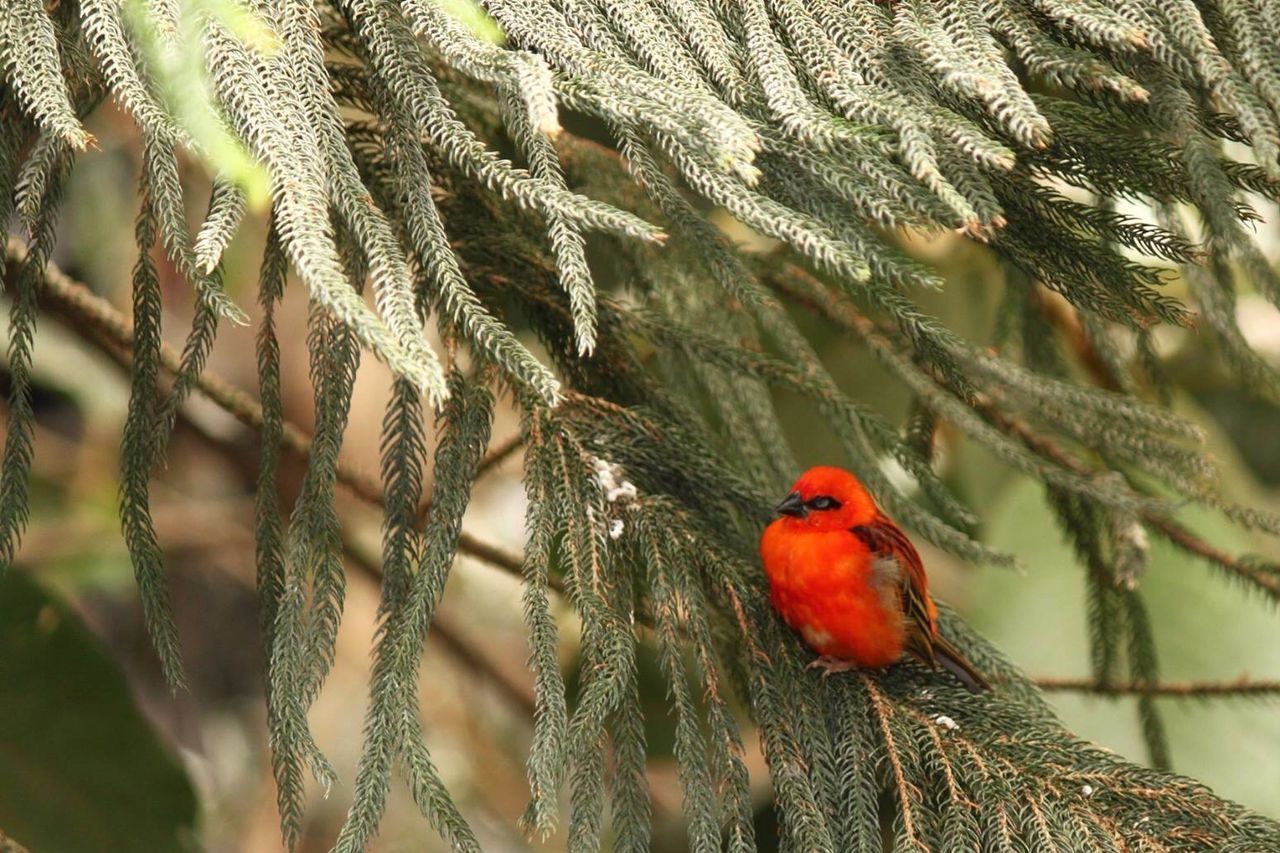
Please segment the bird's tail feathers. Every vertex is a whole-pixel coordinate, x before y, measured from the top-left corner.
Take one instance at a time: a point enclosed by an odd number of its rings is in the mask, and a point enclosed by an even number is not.
[[[977,693],[991,690],[990,685],[985,676],[970,663],[965,658],[958,650],[942,637],[934,637],[933,646],[934,657],[942,667],[956,676],[970,692]]]

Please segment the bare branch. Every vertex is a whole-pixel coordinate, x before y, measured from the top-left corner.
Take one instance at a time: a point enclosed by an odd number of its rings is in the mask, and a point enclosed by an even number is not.
[[[1054,692],[1075,692],[1116,699],[1137,696],[1148,696],[1180,698],[1241,697],[1280,697],[1280,680],[1251,680],[1245,675],[1233,681],[1198,681],[1139,683],[1103,683],[1087,678],[1037,678],[1035,683],[1042,690]]]

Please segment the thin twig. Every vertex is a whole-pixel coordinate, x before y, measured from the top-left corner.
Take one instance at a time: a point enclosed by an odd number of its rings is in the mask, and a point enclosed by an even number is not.
[[[1174,545],[1266,591],[1272,596],[1280,598],[1280,578],[1254,567],[1210,544],[1170,517],[1149,509],[1143,509],[1138,514],[1142,521],[1162,534]],[[982,405],[980,409],[993,425],[1010,435],[1017,437],[1030,449],[1078,474],[1090,474],[1090,470],[1074,457],[1059,448],[1052,441],[1036,433],[1022,421],[1008,416],[989,405]]]
[[[1041,690],[1060,692],[1076,692],[1112,698],[1121,698],[1135,696],[1147,696],[1185,698],[1232,697],[1280,697],[1280,680],[1252,680],[1242,676],[1235,681],[1173,682],[1146,683],[1142,682],[1102,683],[1090,678],[1039,678],[1034,682]]]
[[[1280,598],[1280,577],[1257,568],[1219,549],[1198,537],[1191,531],[1172,519],[1144,514],[1143,519],[1162,533],[1174,545],[1268,591],[1272,596]]]

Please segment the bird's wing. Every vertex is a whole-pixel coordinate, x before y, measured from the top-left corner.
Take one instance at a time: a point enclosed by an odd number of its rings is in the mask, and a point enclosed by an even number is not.
[[[880,576],[880,583],[893,583],[902,605],[905,622],[904,647],[917,659],[930,666],[942,666],[956,676],[970,691],[975,693],[991,689],[986,679],[955,647],[938,635],[936,627],[936,609],[927,591],[927,580],[919,554],[906,536],[894,522],[878,513],[871,523],[850,529],[871,552],[874,573]]]
[[[851,532],[859,538],[872,554],[873,564],[887,565],[892,571],[884,573],[886,582],[894,583],[902,605],[906,631],[905,642],[907,650],[928,665],[937,666],[934,651],[936,610],[927,592],[927,580],[920,556],[904,532],[891,520],[882,514],[878,514],[870,523],[852,528]]]

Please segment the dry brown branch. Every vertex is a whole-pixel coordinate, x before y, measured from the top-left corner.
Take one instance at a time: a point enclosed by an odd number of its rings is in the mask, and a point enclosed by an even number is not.
[[[886,754],[889,759],[903,823],[903,831],[907,841],[911,846],[919,847],[920,843],[914,828],[914,819],[911,804],[911,796],[904,770],[898,756],[898,750],[889,723],[889,716],[892,712],[887,701],[870,677],[861,675],[886,748]]]
[[[1234,681],[1192,681],[1147,683],[1137,682],[1102,683],[1090,678],[1039,678],[1034,681],[1041,690],[1059,692],[1077,692],[1111,698],[1121,698],[1137,696],[1149,696],[1183,698],[1233,697],[1280,697],[1280,680],[1251,680],[1243,675]]]

